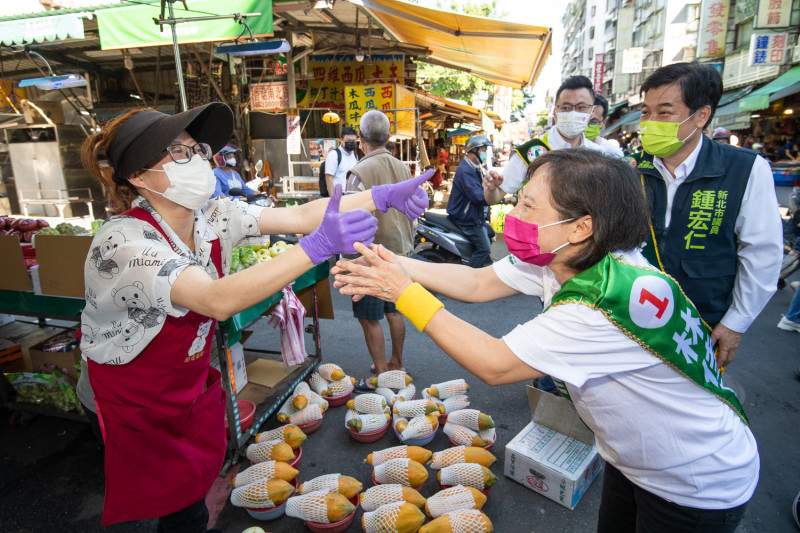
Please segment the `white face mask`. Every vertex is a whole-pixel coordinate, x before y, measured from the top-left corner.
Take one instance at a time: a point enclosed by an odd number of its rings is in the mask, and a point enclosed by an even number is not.
[[[227,165],[230,166],[235,166],[236,164],[236,160],[235,155],[234,157],[226,158],[225,160]]]
[[[572,111],[568,112],[556,112],[557,122],[556,126],[561,134],[566,138],[571,139],[582,133],[586,128],[590,119],[591,115],[590,113],[583,113],[576,111]]]
[[[179,164],[172,161],[162,165],[163,170],[151,169],[145,170],[165,172],[170,183],[169,187],[162,193],[148,188],[147,190],[161,195],[175,203],[193,211],[201,209],[210,198],[215,188],[215,177],[209,163],[196,153],[189,162],[184,164]]]

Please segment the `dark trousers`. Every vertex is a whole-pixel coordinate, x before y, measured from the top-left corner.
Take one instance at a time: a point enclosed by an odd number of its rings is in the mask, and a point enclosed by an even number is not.
[[[707,510],[681,506],[667,501],[633,484],[617,469],[606,462],[597,530],[600,533],[730,533],[736,530],[745,511],[746,503],[734,508],[718,510]]]
[[[179,511],[163,517],[159,518],[157,533],[206,533],[209,517],[209,513],[205,503],[205,498]]]
[[[481,224],[479,226],[457,225],[474,246],[474,250],[472,255],[469,260],[468,266],[475,268],[483,268],[490,260],[491,243],[485,225]]]

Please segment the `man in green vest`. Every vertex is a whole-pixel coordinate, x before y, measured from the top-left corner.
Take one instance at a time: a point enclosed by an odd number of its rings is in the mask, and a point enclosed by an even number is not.
[[[595,97],[591,81],[585,76],[570,76],[563,81],[557,92],[553,115],[554,126],[543,135],[518,146],[513,150],[501,176],[496,172],[489,172],[484,178],[484,187],[487,191],[486,198],[489,205],[498,203],[507,194],[515,194],[526,180],[526,173],[529,165],[537,156],[548,151],[570,148],[582,148],[603,151],[599,145],[588,140],[584,134],[595,106]]]
[[[672,64],[658,69],[645,80],[640,91],[644,96],[641,119],[641,139],[643,151],[630,157],[630,164],[638,170],[650,207],[651,219],[650,236],[643,252],[650,262],[676,279],[712,330],[711,340],[718,350],[718,363],[722,368],[732,361],[742,336],[776,290],[783,252],[782,228],[770,165],[756,152],[711,141],[702,134],[712,119],[722,91],[722,79],[713,67],[694,62]]]

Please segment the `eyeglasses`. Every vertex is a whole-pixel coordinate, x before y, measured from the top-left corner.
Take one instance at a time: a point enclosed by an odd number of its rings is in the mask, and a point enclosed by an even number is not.
[[[574,110],[583,113],[587,113],[591,111],[594,106],[593,105],[583,104],[571,105],[573,104],[563,104],[556,106],[557,111],[562,112],[569,112]]]
[[[182,164],[189,163],[194,155],[200,155],[202,159],[207,160],[211,159],[212,151],[210,145],[203,143],[198,143],[193,146],[188,146],[180,144],[171,145],[165,148],[165,150],[170,156],[175,163]]]

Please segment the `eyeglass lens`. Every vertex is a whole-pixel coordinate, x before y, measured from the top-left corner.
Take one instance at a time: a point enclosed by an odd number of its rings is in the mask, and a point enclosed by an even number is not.
[[[205,160],[209,160],[211,156],[211,147],[205,143],[198,143],[191,147],[181,144],[171,145],[166,148],[166,150],[174,161],[179,164],[188,163],[195,153]]]
[[[575,110],[579,112],[586,113],[591,110],[592,106],[585,104],[572,105],[570,104],[563,104],[558,106],[558,110],[562,112],[569,112]]]

